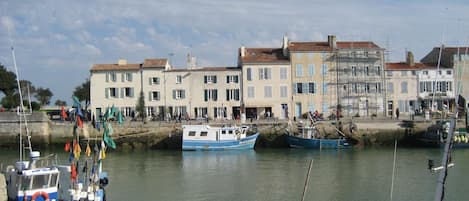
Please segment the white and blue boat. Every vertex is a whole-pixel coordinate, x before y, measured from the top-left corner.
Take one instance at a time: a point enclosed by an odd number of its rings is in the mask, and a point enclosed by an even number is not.
[[[299,127],[298,130],[299,132],[295,134],[291,134],[287,135],[287,141],[290,147],[295,148],[320,149],[333,149],[346,148],[351,146],[349,142],[345,138],[329,139],[322,138],[319,136],[319,132],[316,127],[310,127]]]
[[[228,126],[216,127],[208,125],[183,125],[182,150],[230,150],[249,149],[253,149],[257,138],[260,134],[258,132],[252,135],[246,135],[249,127],[245,126]]]

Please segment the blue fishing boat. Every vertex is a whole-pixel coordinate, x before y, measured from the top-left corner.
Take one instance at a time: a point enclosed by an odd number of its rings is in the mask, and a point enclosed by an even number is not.
[[[287,135],[287,141],[290,147],[295,148],[319,149],[332,149],[345,148],[351,146],[349,142],[345,139],[341,137],[336,139],[327,139],[319,137],[319,132],[315,126],[311,127],[307,126],[305,127],[298,127],[298,133],[292,134]]]
[[[245,126],[227,126],[217,127],[206,125],[183,125],[183,135],[182,150],[228,150],[249,149],[253,149],[257,138],[260,134],[258,132],[252,135],[246,135],[249,127]]]

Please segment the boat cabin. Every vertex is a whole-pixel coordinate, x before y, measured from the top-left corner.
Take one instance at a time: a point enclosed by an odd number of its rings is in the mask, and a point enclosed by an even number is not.
[[[13,185],[8,185],[8,189],[10,197],[10,199],[17,200],[23,200],[24,196],[31,197],[37,192],[44,192],[48,194],[56,194],[57,192],[59,176],[59,171],[55,168],[38,168],[34,169],[17,171],[15,169],[11,169],[7,175],[7,179],[8,183]],[[11,197],[16,196],[17,197]]]
[[[218,127],[214,127],[207,125],[183,125],[183,139],[188,140],[202,140],[215,141],[234,140],[238,140],[246,137],[248,127],[224,127],[226,126]]]

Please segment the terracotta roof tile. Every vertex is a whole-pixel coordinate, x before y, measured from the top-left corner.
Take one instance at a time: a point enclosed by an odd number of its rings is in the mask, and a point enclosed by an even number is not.
[[[328,42],[291,42],[288,47],[290,51],[332,51],[332,49],[329,45]]]
[[[90,70],[91,71],[100,71],[117,70],[139,70],[141,64],[127,64],[123,65],[113,64],[94,64]]]
[[[399,62],[395,63],[386,63],[386,70],[414,70],[429,69],[433,69],[437,68],[437,64],[425,63],[416,63],[412,66],[405,62]],[[447,67],[440,65],[440,68],[447,68]]]
[[[283,55],[283,50],[280,48],[247,48],[245,49],[246,53],[244,57],[241,57],[241,61],[244,63],[286,63],[290,62],[288,57]]]
[[[240,68],[238,67],[199,67],[197,68],[190,69],[184,68],[174,68],[170,70],[165,71],[167,72],[181,72],[198,71],[221,71],[240,70]]]
[[[145,68],[149,68],[154,67],[159,68],[163,68],[165,67],[167,63],[167,59],[161,58],[157,59],[145,59],[142,67]]]
[[[379,46],[372,42],[368,41],[344,41],[340,42],[337,42],[337,47],[340,49],[344,49],[361,48],[380,48]]]

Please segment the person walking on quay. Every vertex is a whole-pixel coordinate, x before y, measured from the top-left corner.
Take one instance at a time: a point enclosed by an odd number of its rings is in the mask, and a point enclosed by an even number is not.
[[[399,108],[396,108],[396,118],[398,121],[399,117]]]

